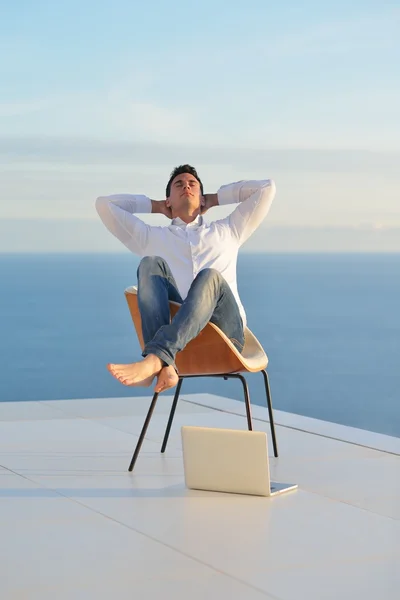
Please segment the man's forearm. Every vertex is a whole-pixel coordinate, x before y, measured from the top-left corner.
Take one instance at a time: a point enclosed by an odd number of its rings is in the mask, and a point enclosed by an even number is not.
[[[154,213],[159,213],[161,212],[160,207],[161,209],[160,202],[156,200],[151,199],[151,212]]]
[[[219,205],[218,195],[219,194],[216,193],[212,194],[206,194],[204,195],[205,203],[205,208],[208,209],[213,207]]]
[[[162,214],[168,218],[172,219],[172,213],[171,208],[166,206],[166,200],[151,200],[151,212],[157,214]]]

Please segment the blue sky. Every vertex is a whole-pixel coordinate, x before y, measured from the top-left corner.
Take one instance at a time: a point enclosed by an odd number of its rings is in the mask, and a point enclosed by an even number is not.
[[[171,2],[86,1],[32,2],[26,0],[5,5],[0,26],[0,164],[0,230],[10,235],[2,235],[1,252],[21,233],[21,220],[37,219],[60,220],[71,229],[71,243],[65,242],[65,250],[80,248],[86,248],[80,228],[74,230],[74,220],[96,220],[92,202],[97,195],[125,191],[161,198],[170,170],[178,163],[190,161],[197,166],[208,191],[215,191],[219,185],[240,179],[274,177],[279,193],[264,228],[347,228],[374,234],[400,225],[400,35],[400,7],[398,2],[300,2],[235,1]],[[38,249],[34,225],[24,230],[24,248]],[[57,236],[49,226],[41,249],[57,249]],[[100,249],[108,234],[98,228],[93,248]],[[263,236],[256,243],[263,246]]]

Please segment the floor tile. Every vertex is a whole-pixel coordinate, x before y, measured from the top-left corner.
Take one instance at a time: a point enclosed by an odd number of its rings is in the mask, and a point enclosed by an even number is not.
[[[98,470],[125,471],[128,467],[138,439],[137,435],[121,431],[93,421],[79,418],[47,421],[27,421],[0,423],[0,464],[5,467],[27,472],[38,470],[44,471],[48,470],[53,471]],[[160,452],[160,444],[147,439],[143,442],[142,453],[150,453],[158,456]]]
[[[303,416],[274,409],[274,418],[276,424],[289,429],[303,431],[327,438],[331,438],[341,441],[349,442],[353,445],[358,445],[375,449],[394,454],[400,455],[400,438],[377,433],[365,430]],[[204,403],[212,408],[221,409],[241,414],[242,410],[243,402],[211,394],[196,395],[192,394],[189,401]],[[253,417],[257,420],[268,421],[267,410],[263,397],[261,405],[252,403],[252,409]]]
[[[189,490],[185,488],[180,431],[182,424],[246,429],[244,410],[236,415],[183,402],[178,407],[166,453],[161,456],[160,449],[172,397],[155,412],[133,473],[127,470],[149,403],[148,398],[131,405],[127,399],[67,401],[55,408],[56,402],[40,403],[56,413],[50,418],[32,407],[29,421],[16,411],[13,419],[0,421],[0,528],[5,543],[0,550],[0,597],[9,600],[58,598],[73,599],[132,598],[132,589],[139,598],[177,597],[181,598],[228,597],[233,599],[272,598],[283,600],[394,599],[399,587],[396,562],[400,553],[400,541],[398,457],[353,444],[278,426],[279,460],[270,455],[271,474],[275,480],[299,483],[299,490],[273,499]],[[256,429],[267,431],[271,447],[268,422],[256,420]],[[216,400],[201,394],[194,400],[211,403]],[[218,407],[233,405],[229,399]]]
[[[354,504],[364,508],[369,511],[395,519],[400,521],[400,494],[387,493],[389,489],[385,488],[376,493],[371,496],[365,495],[361,502],[358,498],[354,503]]]
[[[0,402],[0,421],[28,421],[39,420],[60,419],[65,418],[65,414],[62,411],[58,410],[56,406],[48,406],[41,402],[32,401],[30,402]]]
[[[319,564],[314,567],[304,566],[300,564],[293,568],[268,573],[268,590],[282,600],[304,599],[309,600],[399,600],[400,576],[398,555],[376,556],[372,552],[370,556],[362,559],[343,560],[339,557],[325,564]],[[252,581],[256,585],[263,585],[266,576],[261,572],[253,575]]]
[[[306,461],[296,458],[292,460],[277,459],[271,461],[271,478],[278,481],[295,480],[302,488],[335,499],[350,503],[356,506],[394,518],[399,518],[400,503],[396,503],[395,499],[400,497],[400,457],[381,454],[374,458],[367,456],[355,457],[339,456],[328,458],[322,454]]]
[[[17,450],[18,451],[30,450],[47,452],[50,450],[54,452],[73,451],[100,450],[105,454],[109,451],[125,450],[131,447],[133,441],[137,440],[137,435],[133,434],[129,435],[125,432],[105,426],[98,422],[81,418],[45,421],[0,422],[0,452]]]
[[[108,398],[73,400],[66,400],[48,401],[41,403],[51,408],[59,410],[71,416],[77,416],[94,419],[104,417],[131,416],[139,415],[144,417],[151,404],[152,396],[147,397],[138,397]],[[156,406],[154,414],[159,414],[168,415],[173,401],[173,395],[169,394],[159,396]],[[207,408],[195,405],[189,402],[185,402],[182,395],[179,403],[180,411],[185,413],[196,412],[207,412]]]
[[[245,417],[239,417],[215,411],[209,412],[201,412],[181,413],[177,411],[174,419],[169,438],[168,444],[168,448],[181,449],[181,425],[194,425],[208,427],[218,427],[240,429],[247,429],[247,423]],[[144,416],[137,416],[133,417],[125,417],[103,418],[98,421],[104,425],[128,433],[136,434],[141,431],[144,421]],[[149,425],[146,435],[146,439],[155,441],[161,445],[165,432],[168,420],[168,416],[160,415],[154,415]]]
[[[202,599],[207,596],[254,600],[268,598],[261,592],[204,564],[187,557],[163,544],[153,540],[92,511],[77,503],[61,497],[50,490],[38,487],[17,476],[10,476],[7,487],[0,488],[0,524],[3,542],[0,546],[0,596],[9,600],[24,598],[39,600],[54,598],[72,599],[105,598],[132,599],[132,593],[139,598],[173,597]]]
[[[144,475],[139,475],[137,488],[133,487],[135,478],[116,481],[110,494],[104,479],[71,481],[69,490],[61,480],[47,480],[46,484],[64,494],[79,497],[79,501],[148,535],[157,539],[198,560],[210,563],[217,569],[248,582],[254,582],[254,576],[264,572],[263,589],[269,593],[275,593],[268,586],[268,573],[272,571],[291,570],[299,565],[310,568],[331,563],[339,557],[344,561],[369,560],[372,553],[375,558],[400,553],[400,523],[371,513],[300,490],[272,499],[186,490],[183,483],[165,478],[151,481]],[[231,535],[234,543],[226,544]]]

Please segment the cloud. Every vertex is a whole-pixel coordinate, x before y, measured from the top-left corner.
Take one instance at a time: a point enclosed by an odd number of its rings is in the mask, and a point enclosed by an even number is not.
[[[197,145],[136,141],[116,141],[90,138],[68,137],[30,136],[25,137],[1,136],[0,141],[0,160],[4,163],[40,163],[88,165],[138,165],[147,166],[170,165],[180,161],[189,156],[199,164],[239,167],[250,166],[256,169],[263,168],[271,171],[307,171],[331,173],[364,173],[368,178],[368,173],[381,172],[398,176],[398,166],[400,162],[400,151],[337,150],[289,148],[262,148]]]
[[[188,107],[168,107],[148,101],[136,100],[135,95],[122,88],[113,90],[107,94],[100,109],[104,116],[113,127],[116,133],[120,132],[124,139],[133,135],[138,139],[146,141],[178,138],[186,131],[191,131],[191,135],[199,136],[200,132],[194,133],[192,122],[193,118]]]
[[[22,219],[18,220],[8,219],[0,220],[0,253],[87,252],[93,253],[128,252],[122,244],[107,232],[99,219],[64,220],[56,219]],[[306,228],[272,227],[259,227],[242,248],[244,252],[400,252],[400,229],[357,231],[352,228]]]
[[[181,103],[155,102],[149,98],[149,93],[139,87],[140,92],[128,85],[119,85],[109,84],[102,89],[56,94],[45,98],[11,102],[0,104],[0,117],[7,118],[15,116],[24,117],[18,120],[5,121],[2,130],[10,135],[23,135],[26,131],[37,136],[41,135],[68,136],[73,132],[77,135],[90,136],[98,134],[103,137],[124,140],[134,139],[140,141],[181,140],[190,133],[190,138],[195,141],[207,140],[207,133],[200,123],[195,107],[189,105],[186,97]]]
[[[398,7],[383,8],[379,7],[379,12],[375,14],[357,14],[351,17],[347,16],[340,19],[334,18],[330,21],[325,15],[325,20],[305,27],[289,30],[285,33],[279,32],[279,36],[267,38],[266,42],[256,44],[259,50],[264,49],[267,56],[275,55],[280,57],[316,54],[348,54],[349,52],[387,50],[398,46],[398,26],[400,11]]]
[[[50,104],[48,100],[38,100],[36,101],[25,102],[19,103],[0,103],[0,118],[2,118],[25,115],[33,113],[46,109]]]

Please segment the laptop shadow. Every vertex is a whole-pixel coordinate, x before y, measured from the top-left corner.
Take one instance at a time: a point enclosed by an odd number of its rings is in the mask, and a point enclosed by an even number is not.
[[[60,498],[60,496],[68,498],[162,498],[207,497],[216,499],[228,496],[244,496],[244,494],[235,494],[224,492],[218,492],[202,490],[189,489],[183,484],[177,484],[161,488],[134,488],[130,489],[122,488],[39,488],[28,489],[8,488],[0,489],[0,498]],[[254,498],[259,498],[262,496],[250,496]]]

